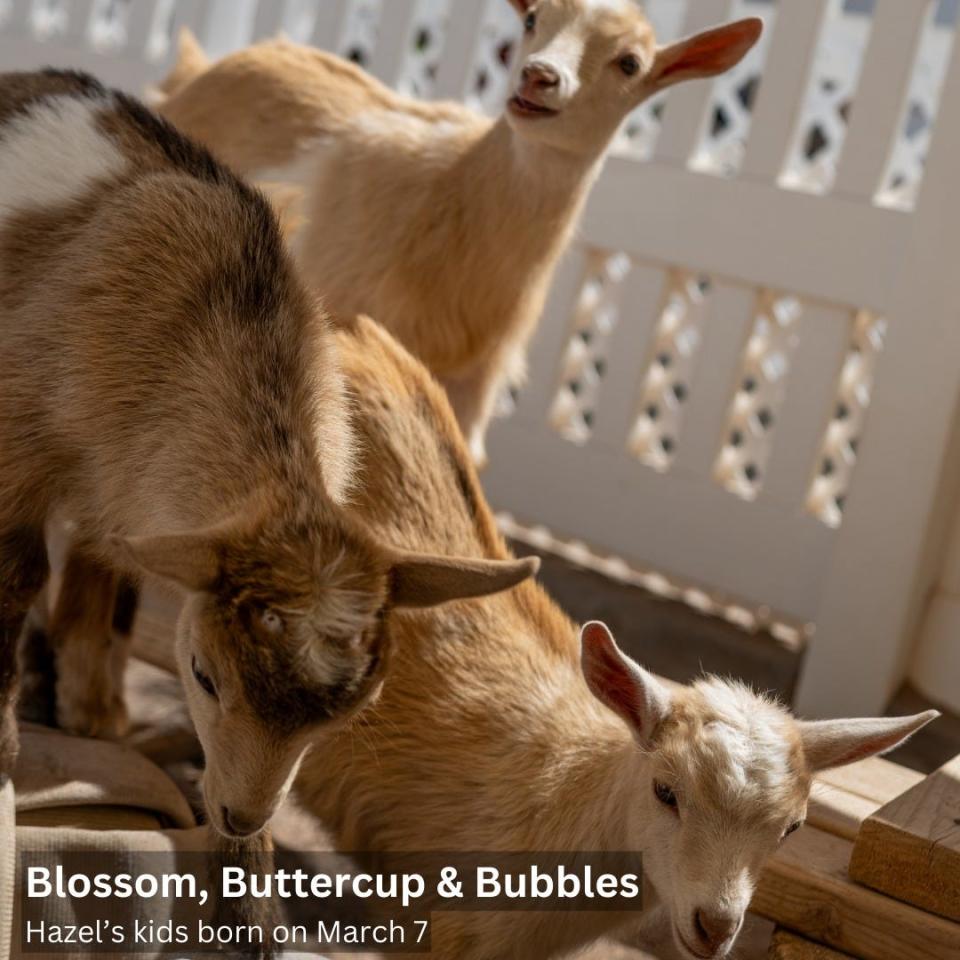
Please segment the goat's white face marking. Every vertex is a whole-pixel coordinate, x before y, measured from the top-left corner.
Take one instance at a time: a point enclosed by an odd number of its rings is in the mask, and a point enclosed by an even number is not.
[[[541,0],[532,7],[525,22],[523,43],[512,70],[512,98],[508,106],[508,120],[521,135],[554,147],[585,155],[601,154],[623,120],[649,93],[644,76],[652,63],[655,50],[653,30],[633,0]],[[618,64],[626,56],[635,56],[641,67],[634,76],[627,75]]]
[[[687,707],[690,716],[682,717],[675,729],[668,728],[652,757],[654,783],[666,784],[678,799],[676,809],[667,809],[650,786],[640,787],[653,797],[644,814],[660,824],[660,838],[645,851],[645,870],[670,909],[676,939],[691,956],[725,956],[741,926],[763,864],[775,850],[791,825],[804,818],[809,785],[792,720],[783,709],[758,697],[746,688],[713,679],[696,684]],[[712,952],[704,953],[704,940],[697,928],[698,916],[706,915],[713,930],[723,932]]]
[[[98,126],[97,115],[106,105],[100,101],[64,96],[43,100],[23,114],[12,119],[3,127],[3,139],[0,145],[0,220],[32,209],[57,207],[83,197],[98,183],[120,176],[127,166],[127,160],[118,147]]]

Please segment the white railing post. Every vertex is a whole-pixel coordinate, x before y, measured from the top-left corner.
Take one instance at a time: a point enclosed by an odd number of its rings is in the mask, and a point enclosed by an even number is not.
[[[901,124],[904,120],[903,111],[924,22],[930,12],[931,0],[879,0],[873,18],[870,44],[860,79],[858,95],[833,189],[835,193],[872,200],[880,187]]]

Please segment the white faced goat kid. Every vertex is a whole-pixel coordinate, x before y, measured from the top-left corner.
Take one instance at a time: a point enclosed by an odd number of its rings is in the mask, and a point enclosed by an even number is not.
[[[621,121],[650,96],[681,81],[714,76],[734,67],[759,39],[763,21],[749,18],[668,46],[658,46],[648,19],[632,0],[510,0],[525,23],[522,45],[513,67],[511,93],[503,116],[492,121],[456,103],[427,103],[400,96],[354,66],[330,54],[277,39],[252,47],[210,66],[192,37],[183,38],[180,62],[160,90],[160,111],[188,134],[206,143],[234,168],[262,181],[300,183],[305,190],[304,225],[294,245],[305,274],[316,282],[330,311],[345,316],[366,312],[393,332],[444,384],[477,463],[485,460],[484,438],[498,393],[506,382],[522,380],[527,345],[540,318],[550,281]]]
[[[628,725],[635,742],[618,771],[619,787],[611,792],[623,800],[623,841],[629,849],[643,849],[645,871],[658,899],[643,920],[644,939],[654,943],[661,957],[716,959],[728,955],[741,928],[763,866],[784,839],[803,825],[814,773],[888,751],[938,715],[935,710],[914,717],[808,722],[797,721],[782,707],[739,684],[711,678],[671,691],[621,652],[604,624],[590,623],[582,630],[582,666],[590,690]],[[676,954],[662,951],[672,939]]]

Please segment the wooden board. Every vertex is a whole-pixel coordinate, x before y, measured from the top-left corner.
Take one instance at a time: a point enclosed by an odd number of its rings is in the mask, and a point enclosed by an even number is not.
[[[860,883],[944,917],[960,922],[960,756],[886,805],[864,823],[855,843],[850,868],[851,877]]]
[[[785,930],[777,930],[772,940],[768,956],[769,960],[852,960],[849,956],[802,938]]]
[[[855,840],[864,821],[893,800],[923,781],[924,775],[881,758],[872,758],[856,764],[823,773],[817,777],[812,793],[808,814],[808,823],[816,828],[851,841]]]
[[[764,872],[752,905],[752,911],[811,940],[863,960],[960,960],[960,924],[927,913],[852,882],[847,871],[853,844],[808,826],[789,839]]]

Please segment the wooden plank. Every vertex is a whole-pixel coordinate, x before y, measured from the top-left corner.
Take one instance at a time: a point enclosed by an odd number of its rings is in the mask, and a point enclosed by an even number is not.
[[[740,176],[775,182],[780,175],[803,105],[822,27],[829,0],[803,0],[803,2],[782,3],[777,5],[777,17],[767,59],[765,72],[759,91],[749,138]]]
[[[713,81],[699,81],[671,90],[666,103],[663,126],[659,135],[655,153],[658,160],[673,163],[686,163],[698,144],[714,88]],[[730,19],[730,0],[699,0],[688,5],[682,32],[684,36],[693,35]]]
[[[903,110],[925,19],[931,10],[927,0],[879,0],[874,14],[870,41],[834,187],[834,193],[872,199],[880,187],[900,126],[904,121]]]
[[[777,930],[774,934],[768,955],[769,960],[852,960],[849,956],[810,941],[784,930]]]
[[[865,822],[855,843],[850,868],[851,877],[860,883],[949,919],[960,921],[960,756],[885,806]]]
[[[881,758],[870,759],[822,773],[817,776],[817,781],[882,805],[891,801],[924,780],[924,775],[911,769]]]
[[[825,772],[817,776],[812,793],[807,816],[808,824],[825,832],[851,841],[855,840],[863,822],[882,807],[924,779],[922,774],[880,758],[872,758],[849,766]]]
[[[849,842],[808,827],[789,839],[765,869],[751,907],[752,911],[815,942],[864,960],[960,960],[960,925],[925,912],[853,883],[846,872],[853,846]]]

